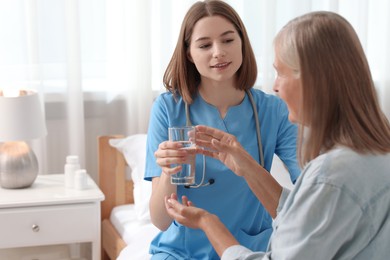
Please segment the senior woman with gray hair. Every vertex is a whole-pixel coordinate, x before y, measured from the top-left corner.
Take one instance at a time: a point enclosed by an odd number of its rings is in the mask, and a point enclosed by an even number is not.
[[[200,147],[198,152],[220,160],[237,174],[245,179],[253,192],[269,212],[276,212],[273,225],[274,232],[271,237],[267,252],[253,252],[241,245],[225,227],[217,216],[194,206],[185,196],[179,204],[176,193],[166,198],[165,202],[168,213],[180,223],[189,227],[202,229],[222,259],[384,259],[389,258],[390,224],[390,128],[388,120],[380,109],[368,63],[356,33],[348,21],[339,15],[331,12],[312,12],[296,18],[286,24],[274,39],[275,57],[274,65],[277,75],[274,85],[274,91],[286,102],[289,112],[289,120],[299,125],[298,157],[303,170],[291,192],[277,185],[272,177],[252,158],[245,151],[233,135],[205,126],[197,126],[197,142]]]

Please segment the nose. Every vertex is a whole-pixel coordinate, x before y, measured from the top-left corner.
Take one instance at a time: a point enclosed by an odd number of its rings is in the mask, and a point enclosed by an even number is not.
[[[213,50],[213,57],[216,58],[220,58],[225,56],[226,54],[225,50],[224,50],[223,46],[222,46],[219,44],[215,44]]]

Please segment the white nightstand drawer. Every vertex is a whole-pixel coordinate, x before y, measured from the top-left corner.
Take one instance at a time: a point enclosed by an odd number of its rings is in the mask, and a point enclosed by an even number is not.
[[[29,246],[33,246],[39,244],[61,244],[69,242],[79,242],[90,241],[100,236],[98,225],[100,225],[99,220],[96,216],[100,214],[99,209],[94,203],[82,203],[78,204],[38,207],[13,208],[0,209],[0,226],[1,234],[6,235],[1,237],[0,242],[0,248],[5,248]]]

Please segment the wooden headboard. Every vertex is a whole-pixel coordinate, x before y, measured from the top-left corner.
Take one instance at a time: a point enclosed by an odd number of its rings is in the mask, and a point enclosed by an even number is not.
[[[116,206],[132,203],[134,203],[133,190],[133,182],[130,180],[126,180],[126,163],[123,154],[109,144],[109,139],[120,138],[124,137],[120,135],[98,136],[98,180],[99,186],[105,196],[105,200],[101,202],[102,236],[102,259],[116,259],[121,251],[126,245],[109,220],[112,209]]]

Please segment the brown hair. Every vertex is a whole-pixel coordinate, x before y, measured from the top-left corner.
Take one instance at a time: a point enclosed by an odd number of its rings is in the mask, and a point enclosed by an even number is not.
[[[197,88],[200,81],[200,75],[195,66],[187,57],[187,51],[189,47],[194,26],[199,20],[205,17],[215,16],[219,16],[223,17],[232,23],[235,27],[240,36],[242,43],[242,49],[243,61],[241,66],[237,72],[237,88],[244,90],[251,88],[255,83],[257,76],[257,67],[254,54],[244,25],[239,16],[233,8],[225,2],[218,0],[207,0],[197,2],[190,8],[184,18],[176,46],[172,57],[164,74],[163,83],[166,89],[175,95],[180,94],[186,103],[191,104],[197,93]]]
[[[390,125],[385,115],[381,111],[367,60],[357,35],[350,23],[339,15],[331,12],[313,12],[291,20],[278,34],[274,41],[279,51],[278,56],[285,64],[294,70],[298,70],[298,74],[301,80],[303,100],[299,116],[300,123],[298,153],[299,160],[302,166],[319,155],[339,144],[350,148],[360,153],[390,153]],[[304,133],[304,125],[309,126],[308,134]]]

